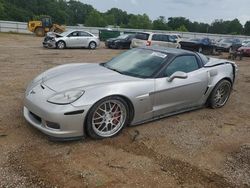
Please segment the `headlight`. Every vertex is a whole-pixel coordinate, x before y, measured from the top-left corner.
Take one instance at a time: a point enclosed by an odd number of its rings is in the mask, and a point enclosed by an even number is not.
[[[79,99],[84,93],[84,91],[74,90],[70,90],[72,91],[67,91],[59,93],[56,94],[49,98],[47,101],[51,103],[56,104],[64,105],[69,104]]]

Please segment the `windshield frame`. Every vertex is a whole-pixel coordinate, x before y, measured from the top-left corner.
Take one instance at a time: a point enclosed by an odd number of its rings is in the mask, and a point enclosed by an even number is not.
[[[158,74],[165,66],[168,62],[170,58],[171,60],[172,55],[171,53],[167,53],[162,51],[150,49],[147,49],[142,47],[140,48],[130,49],[133,50],[146,50],[148,51],[161,53],[167,56],[163,58],[162,63],[150,76],[145,76],[137,74],[130,72],[124,71],[120,71],[116,69],[112,69],[114,68],[108,66],[108,63],[112,61],[114,58],[104,63],[100,63],[100,65],[106,68],[114,71],[124,75],[133,77],[145,79],[149,79],[156,78]],[[115,57],[115,58],[118,57],[123,54],[127,52],[129,51],[127,51],[123,53]]]

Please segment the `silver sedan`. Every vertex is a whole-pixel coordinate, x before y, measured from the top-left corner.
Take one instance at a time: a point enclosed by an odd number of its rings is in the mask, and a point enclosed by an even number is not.
[[[100,45],[100,41],[98,37],[97,37],[91,33],[81,30],[70,30],[60,34],[51,32],[47,33],[46,37],[45,37],[43,42],[43,46],[47,48],[56,48],[60,49],[69,48],[75,48],[82,47],[92,49],[94,49]]]
[[[227,60],[208,58],[201,54],[184,50],[159,47],[144,47],[130,50],[105,63],[96,64],[94,63],[70,64],[62,65],[51,69],[38,76],[28,85],[25,97],[24,116],[29,123],[38,129],[51,137],[59,139],[74,139],[88,135],[93,138],[97,139],[111,137],[118,134],[126,125],[134,125],[183,112],[192,110],[206,106],[213,108],[219,108],[225,105],[231,92],[232,87],[234,83],[237,70],[236,64]]]

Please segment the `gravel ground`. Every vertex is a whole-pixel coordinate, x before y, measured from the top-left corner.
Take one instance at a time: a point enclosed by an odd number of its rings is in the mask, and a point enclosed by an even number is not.
[[[0,33],[0,153],[0,187],[219,187],[250,187],[250,63],[250,57],[237,62],[240,70],[234,90],[226,106],[220,109],[214,110],[206,108],[166,118],[150,123],[124,129],[120,135],[114,138],[96,141],[89,139],[71,142],[50,142],[46,136],[30,126],[24,119],[22,115],[23,100],[25,88],[28,82],[38,74],[52,67],[62,64],[80,62],[103,62],[122,52],[121,50],[109,50],[102,47],[93,51],[85,49],[49,50],[41,47],[42,39],[27,35],[4,34]]]

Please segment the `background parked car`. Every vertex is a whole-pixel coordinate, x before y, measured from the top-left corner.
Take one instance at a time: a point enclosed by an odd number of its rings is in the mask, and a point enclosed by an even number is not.
[[[211,39],[207,38],[196,38],[194,39],[184,40],[179,42],[181,46],[182,49],[184,49],[192,51],[196,51],[200,53],[211,54],[214,52],[215,48],[214,42]]]
[[[178,42],[179,42],[183,39],[182,38],[180,34],[171,33],[171,35],[173,38],[174,39]]]
[[[218,51],[227,52],[231,52],[232,50],[232,48],[238,48],[240,47],[242,42],[241,41],[240,39],[235,38],[233,39],[224,39],[220,40],[217,44],[216,42],[216,50]]]
[[[60,49],[69,48],[83,47],[85,48],[94,49],[98,46],[100,45],[100,41],[98,37],[97,37],[91,33],[81,30],[70,30],[60,34],[56,33],[47,33],[47,35],[44,39],[43,44],[44,47],[49,48],[56,48]]]
[[[105,45],[107,48],[124,49],[129,49],[131,44],[132,39],[135,37],[135,34],[123,34],[125,35],[121,35],[115,38],[111,38],[106,40]]]
[[[170,34],[153,33],[149,32],[144,32],[142,33],[138,33],[132,41],[131,46],[133,48],[143,46],[151,46],[156,45],[165,47],[178,48],[180,47],[180,45],[178,41],[177,41],[175,37],[174,37]]]
[[[250,56],[250,42],[248,43],[247,43],[243,46],[241,46],[238,50],[240,53],[241,51],[244,56]]]
[[[248,39],[243,41],[242,42],[242,46],[244,46],[248,43],[250,43],[250,39]]]

